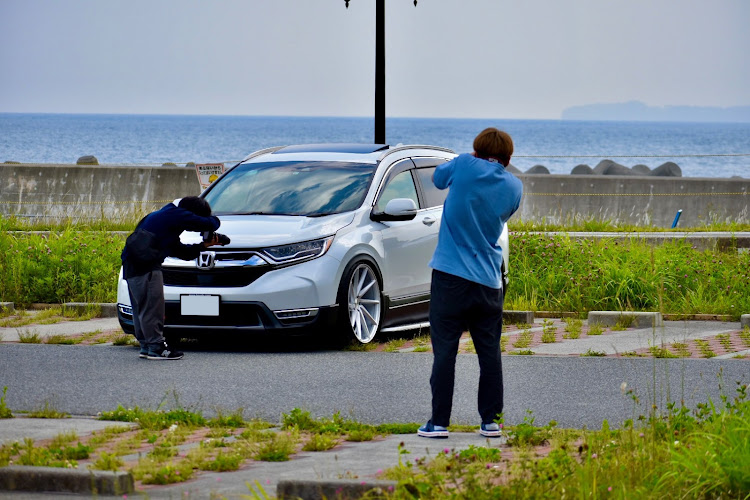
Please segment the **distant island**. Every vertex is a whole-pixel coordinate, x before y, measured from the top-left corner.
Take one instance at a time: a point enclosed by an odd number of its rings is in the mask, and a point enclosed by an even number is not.
[[[607,103],[582,105],[570,107],[563,110],[561,118],[565,120],[639,121],[688,122],[750,122],[750,106],[718,107],[690,106],[650,106],[637,100],[623,103]]]

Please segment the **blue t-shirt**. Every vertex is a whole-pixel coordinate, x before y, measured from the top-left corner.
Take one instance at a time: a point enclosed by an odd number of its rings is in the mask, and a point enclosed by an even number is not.
[[[444,205],[437,247],[429,264],[431,268],[497,289],[502,288],[502,250],[498,243],[504,224],[519,207],[523,188],[521,181],[506,170],[502,164],[477,158],[470,154],[463,154],[437,167],[433,176],[433,182],[438,189],[450,189]]]

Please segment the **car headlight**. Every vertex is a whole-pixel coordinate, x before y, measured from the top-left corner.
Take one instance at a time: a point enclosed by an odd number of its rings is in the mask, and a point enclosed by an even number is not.
[[[263,249],[262,253],[267,256],[275,263],[288,263],[312,259],[324,255],[330,247],[334,237],[330,236],[321,239],[267,248]]]

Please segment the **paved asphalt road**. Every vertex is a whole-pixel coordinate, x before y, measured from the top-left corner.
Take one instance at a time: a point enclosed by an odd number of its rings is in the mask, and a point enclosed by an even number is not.
[[[426,421],[430,412],[429,374],[433,355],[426,353],[378,353],[317,351],[295,352],[230,352],[204,351],[188,352],[181,361],[148,361],[139,359],[134,347],[27,344],[0,344],[0,387],[8,386],[6,404],[15,411],[29,411],[46,405],[76,415],[91,415],[123,405],[156,408],[161,402],[172,405],[176,396],[183,407],[211,415],[218,409],[226,413],[243,407],[245,418],[258,417],[278,423],[281,415],[298,406],[318,416],[329,416],[339,410],[343,415],[367,423]],[[554,418],[560,426],[598,428],[604,419],[615,425],[646,412],[654,402],[663,410],[666,399],[684,401],[690,407],[709,398],[719,401],[720,373],[726,393],[733,395],[736,381],[750,382],[748,363],[731,360],[503,356],[506,419],[510,424],[520,422],[530,408],[539,426]],[[479,424],[476,408],[477,363],[474,355],[464,354],[458,356],[453,423]],[[620,390],[623,381],[640,397],[640,406]]]

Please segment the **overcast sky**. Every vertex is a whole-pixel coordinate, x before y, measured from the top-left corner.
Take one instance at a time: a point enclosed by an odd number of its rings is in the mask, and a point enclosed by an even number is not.
[[[348,10],[340,0],[0,0],[0,112],[372,116],[374,99],[375,0],[351,0]],[[387,115],[393,117],[453,117],[557,119],[567,106],[639,100],[650,105],[734,106],[750,104],[750,0],[421,0],[415,9],[412,0],[386,0]]]

